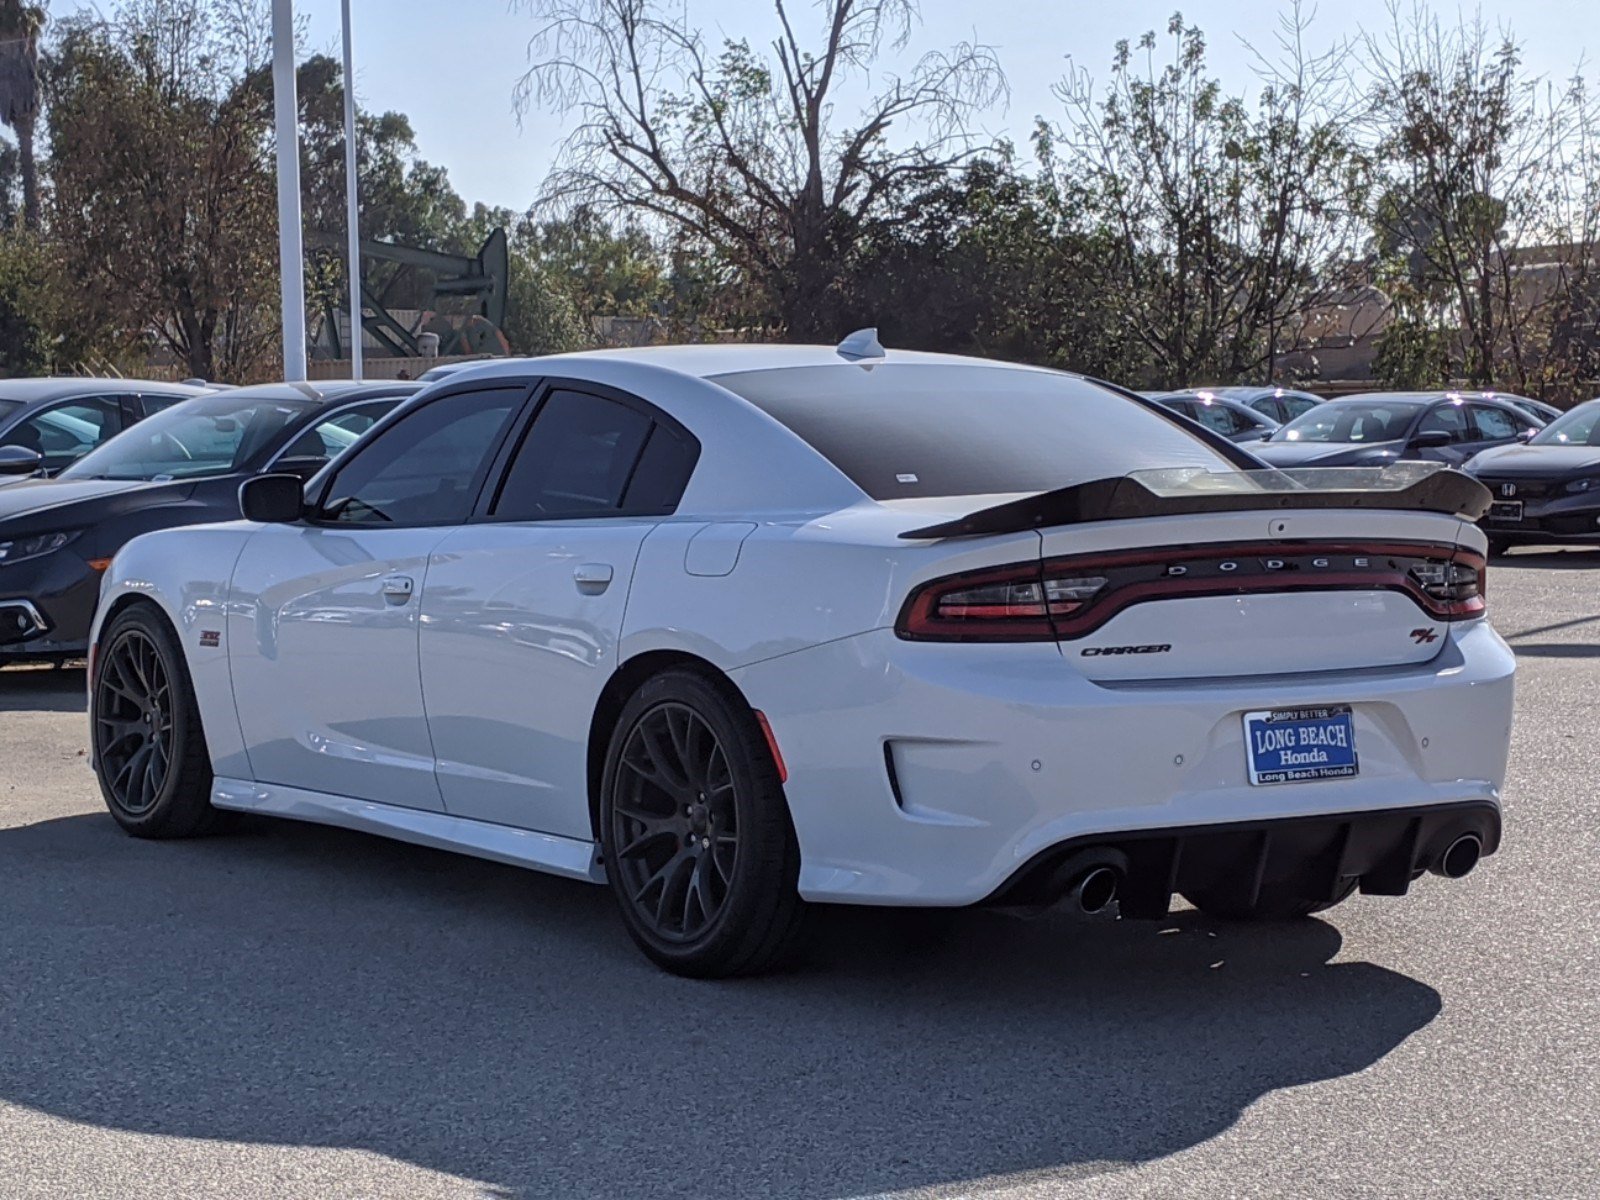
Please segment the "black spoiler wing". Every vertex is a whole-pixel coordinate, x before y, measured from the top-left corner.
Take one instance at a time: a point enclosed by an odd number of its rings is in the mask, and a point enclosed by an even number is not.
[[[1405,463],[1383,468],[1310,468],[1210,474],[1191,470],[1149,471],[1091,481],[996,505],[955,520],[903,532],[904,539],[931,539],[979,536],[1082,523],[1196,513],[1337,508],[1436,512],[1475,521],[1488,510],[1492,497],[1484,486],[1463,472],[1428,463]]]

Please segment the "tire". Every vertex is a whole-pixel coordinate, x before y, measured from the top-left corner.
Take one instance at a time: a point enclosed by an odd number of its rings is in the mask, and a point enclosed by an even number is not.
[[[1504,557],[1515,543],[1510,538],[1502,536],[1488,536],[1488,555],[1492,558]]]
[[[1206,915],[1226,920],[1286,921],[1304,918],[1328,910],[1348,899],[1357,889],[1360,880],[1351,878],[1332,900],[1309,900],[1287,888],[1264,886],[1254,906],[1248,905],[1236,894],[1223,889],[1194,889],[1183,892],[1184,897],[1197,909]]]
[[[143,602],[119,613],[101,635],[90,692],[91,726],[96,776],[112,818],[131,836],[153,839],[174,839],[201,835],[218,825],[221,815],[210,803],[213,774],[193,687],[181,646],[163,614]]]
[[[625,705],[608,748],[600,803],[600,833],[607,876],[627,930],[646,956],[667,972],[700,979],[763,973],[783,963],[798,945],[807,912],[798,892],[799,851],[777,767],[754,713],[731,688],[690,669],[671,669],[648,680]]]

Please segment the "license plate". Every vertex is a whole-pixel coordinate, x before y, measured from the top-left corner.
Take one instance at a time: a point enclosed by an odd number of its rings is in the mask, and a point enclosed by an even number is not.
[[[1515,522],[1521,522],[1524,518],[1524,503],[1520,501],[1493,502],[1488,513],[1491,520]]]
[[[1250,784],[1263,785],[1354,777],[1358,772],[1352,708],[1348,705],[1249,712],[1243,716]]]

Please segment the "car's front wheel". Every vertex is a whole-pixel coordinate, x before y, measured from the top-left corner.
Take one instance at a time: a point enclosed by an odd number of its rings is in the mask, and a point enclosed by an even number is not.
[[[106,805],[117,823],[131,835],[147,838],[180,838],[205,833],[221,815],[210,804],[212,773],[198,708],[182,650],[163,614],[142,602],[120,612],[101,634],[91,685],[91,720],[95,768]]]
[[[797,892],[799,852],[777,768],[755,714],[729,689],[693,670],[673,669],[651,678],[626,704],[610,744],[602,784],[600,822],[605,868],[628,931],[647,956],[673,974],[706,978],[758,973],[778,965],[797,944],[806,909]]]

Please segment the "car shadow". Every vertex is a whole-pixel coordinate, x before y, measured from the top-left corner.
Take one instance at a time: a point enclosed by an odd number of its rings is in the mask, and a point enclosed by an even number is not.
[[[1515,654],[1519,657],[1576,658],[1600,658],[1600,644],[1579,642],[1562,642],[1530,643],[1510,642]]]
[[[1518,547],[1510,552],[1495,556],[1491,565],[1499,567],[1529,568],[1547,570],[1587,570],[1600,569],[1600,549],[1553,546]]]
[[[11,711],[85,712],[87,708],[85,672],[83,668],[27,667],[0,667],[0,712]]]
[[[234,1142],[356,1147],[476,1181],[497,1196],[843,1196],[919,1187],[969,1194],[994,1177],[1046,1171],[1086,1175],[1171,1154],[1217,1135],[1267,1093],[1367,1069],[1440,1013],[1440,995],[1421,982],[1365,962],[1332,962],[1342,938],[1324,921],[1260,928],[1217,925],[1188,910],[1160,923],[822,909],[814,947],[799,967],[767,979],[701,984],[659,974],[628,943],[605,890],[331,829],[246,819],[229,835],[175,844],[131,841],[99,814],[0,830],[0,1100],[108,1129]]]

